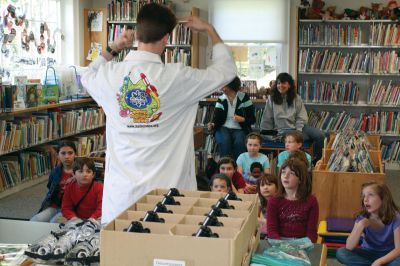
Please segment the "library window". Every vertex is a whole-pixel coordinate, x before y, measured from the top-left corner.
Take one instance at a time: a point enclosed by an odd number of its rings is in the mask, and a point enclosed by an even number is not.
[[[239,77],[243,80],[255,80],[257,84],[257,88],[265,87],[265,88],[269,87],[269,82],[275,79],[281,68],[281,56],[280,56],[282,48],[280,44],[262,43],[228,43],[226,44],[231,48],[238,71]]]
[[[0,6],[2,23],[0,30],[1,47],[0,62],[0,75],[3,76],[3,80],[9,80],[13,76],[28,72],[33,74],[37,71],[39,75],[41,69],[50,65],[60,62],[61,58],[60,44],[61,40],[60,19],[60,0],[18,0],[10,1],[0,0]]]

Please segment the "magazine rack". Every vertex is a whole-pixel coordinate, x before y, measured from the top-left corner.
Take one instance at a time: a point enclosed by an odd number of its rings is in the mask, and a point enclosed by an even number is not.
[[[333,151],[331,147],[336,134],[332,134],[329,142],[324,149],[322,158],[317,164],[313,173],[313,179],[312,183],[313,193],[317,198],[319,205],[319,221],[325,220],[329,217],[348,218],[354,218],[357,213],[361,210],[361,185],[364,183],[374,181],[380,183],[385,183],[385,178],[381,158],[381,152],[379,149],[379,136],[371,135],[368,138],[372,146],[370,151],[370,155],[374,165],[375,173],[345,172],[332,172],[327,169],[327,163]]]

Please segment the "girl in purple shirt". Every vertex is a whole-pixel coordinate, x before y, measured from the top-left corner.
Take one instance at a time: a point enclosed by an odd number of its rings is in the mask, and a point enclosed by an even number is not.
[[[338,250],[336,254],[337,259],[342,263],[346,265],[370,265],[374,266],[383,265],[387,265],[391,266],[400,265],[400,218],[399,209],[395,204],[389,189],[385,184],[379,184],[375,182],[371,182],[362,185],[362,210],[357,218],[352,231],[346,242],[346,247]],[[361,248],[356,248],[360,241],[361,238]]]

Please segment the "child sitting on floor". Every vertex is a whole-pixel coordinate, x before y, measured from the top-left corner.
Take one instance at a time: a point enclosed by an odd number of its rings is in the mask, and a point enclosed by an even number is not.
[[[210,184],[210,190],[213,192],[222,192],[226,193],[230,191],[231,191],[232,183],[229,177],[224,174],[220,173],[221,174],[215,174],[212,178]]]
[[[267,223],[266,225],[267,217],[267,212],[268,200],[272,197],[276,195],[278,188],[278,181],[276,176],[271,174],[263,174],[257,181],[257,191],[260,201],[260,208],[259,212],[261,232],[261,239],[265,238],[267,235]]]
[[[58,144],[57,152],[59,164],[51,171],[47,185],[48,191],[42,203],[38,213],[31,218],[30,221],[43,222],[57,222],[61,216],[61,207],[64,193],[66,185],[73,180],[73,172],[72,167],[75,159],[76,153],[76,148],[74,142],[66,140]]]
[[[67,219],[87,219],[92,218],[98,220],[101,216],[102,210],[102,206],[103,184],[94,180],[95,170],[94,161],[90,158],[77,158],[73,165],[73,171],[76,181],[70,184],[66,187],[62,205],[62,215]]]
[[[301,151],[301,149],[304,143],[304,140],[301,132],[297,131],[291,131],[286,134],[285,141],[285,148],[286,150],[278,154],[278,162],[277,166],[280,167],[282,166],[284,162],[289,156],[292,152],[297,151]],[[306,157],[308,161],[309,166],[311,166],[311,157],[308,153],[304,152]]]
[[[311,179],[307,171],[307,167],[303,162],[296,158],[286,159],[281,168],[278,181],[278,192],[276,197],[271,198],[268,202],[267,213],[268,213],[267,226],[267,230],[268,238],[276,239],[287,238],[297,238],[308,237],[312,242],[316,242],[317,238],[317,229],[319,210],[317,199],[311,193],[312,188]]]
[[[346,247],[337,250],[336,255],[338,261],[346,265],[386,265],[391,266],[400,265],[400,219],[399,208],[395,203],[388,187],[384,184],[379,184],[375,182],[370,182],[362,185],[362,200],[361,202],[362,210],[356,220],[352,231],[346,242]],[[357,247],[361,239],[361,249]]]
[[[224,157],[219,160],[218,165],[218,169],[219,173],[225,174],[227,176],[231,179],[232,183],[232,191],[236,193],[244,193],[244,189],[246,186],[246,184],[242,175],[237,171],[237,167],[236,163],[232,158],[228,157]]]
[[[238,170],[243,176],[246,182],[246,190],[252,193],[256,193],[256,185],[252,184],[249,179],[251,174],[250,173],[250,168],[251,164],[255,162],[259,162],[262,166],[264,170],[264,173],[269,173],[270,169],[268,157],[266,155],[259,152],[261,147],[262,142],[263,140],[261,135],[257,133],[249,133],[246,139],[247,152],[243,153],[239,156],[237,160]]]

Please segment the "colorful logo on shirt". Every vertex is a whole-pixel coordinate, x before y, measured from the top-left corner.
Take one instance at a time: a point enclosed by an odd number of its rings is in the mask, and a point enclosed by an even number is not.
[[[145,74],[141,73],[140,76],[141,78],[135,83],[133,83],[128,74],[124,79],[123,85],[120,89],[120,93],[117,94],[117,99],[120,105],[120,117],[128,117],[132,118],[133,123],[150,123],[159,119],[162,113],[157,111],[159,110],[160,106],[159,96],[155,87],[149,83]]]

